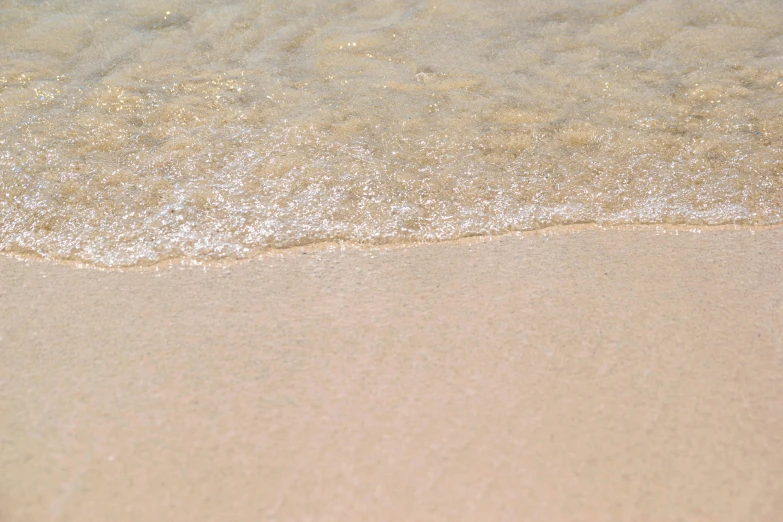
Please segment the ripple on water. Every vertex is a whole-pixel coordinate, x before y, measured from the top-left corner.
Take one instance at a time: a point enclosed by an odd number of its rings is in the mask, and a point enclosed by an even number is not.
[[[264,250],[335,240],[366,244],[448,239],[573,223],[774,224],[783,221],[783,13],[776,0],[757,0],[740,3],[653,1],[535,1],[517,5],[499,1],[464,3],[397,0],[383,3],[276,0],[259,4],[211,0],[169,2],[50,1],[17,3],[0,8],[0,250],[109,266],[129,266],[179,257],[201,260],[245,257]]]

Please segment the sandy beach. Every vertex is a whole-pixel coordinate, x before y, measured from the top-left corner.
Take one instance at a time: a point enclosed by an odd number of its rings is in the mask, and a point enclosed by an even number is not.
[[[0,518],[1,522],[278,520],[775,521],[783,515],[783,229],[678,231],[652,228],[588,229],[376,250],[336,249],[273,255],[234,265],[114,272],[3,257],[0,262]]]
[[[0,522],[170,522],[247,521],[780,522],[783,514],[783,13],[780,0],[553,0],[453,2],[434,0],[339,1],[111,0],[0,0]]]

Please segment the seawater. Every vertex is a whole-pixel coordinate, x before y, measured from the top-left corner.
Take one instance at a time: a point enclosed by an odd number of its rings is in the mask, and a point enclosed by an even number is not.
[[[329,241],[365,244],[449,239],[575,223],[624,224],[644,223],[769,225],[783,222],[783,3],[777,0],[528,0],[229,1],[225,0],[0,0],[0,251],[108,266],[140,265],[173,258],[200,260],[249,257],[265,250]]]

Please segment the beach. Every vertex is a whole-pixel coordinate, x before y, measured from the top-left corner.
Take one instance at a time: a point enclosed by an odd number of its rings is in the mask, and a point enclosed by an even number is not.
[[[626,227],[602,229],[587,227],[461,241],[375,249],[324,247],[208,266],[169,265],[122,272],[0,256],[0,519],[4,522],[77,521],[344,520],[493,520],[560,521],[649,520],[776,521],[783,512],[783,378],[783,229]]]
[[[0,0],[0,522],[314,521],[783,521],[783,11],[780,0],[553,0],[448,2],[441,0],[264,0]]]

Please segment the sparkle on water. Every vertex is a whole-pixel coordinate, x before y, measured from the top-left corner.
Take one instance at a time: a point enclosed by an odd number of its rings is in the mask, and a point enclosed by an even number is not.
[[[313,2],[309,0],[233,1],[32,1],[0,0],[0,250],[109,266],[128,266],[181,257],[197,260],[246,257],[265,250],[334,240],[364,244],[447,239],[572,223],[775,224],[783,221],[783,11],[779,1],[559,0],[455,2],[410,0]]]

